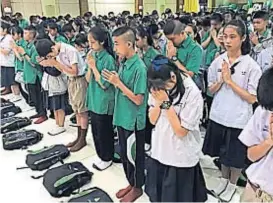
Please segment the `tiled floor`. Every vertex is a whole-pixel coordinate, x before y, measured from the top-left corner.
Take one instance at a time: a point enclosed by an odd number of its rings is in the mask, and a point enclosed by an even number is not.
[[[27,150],[5,151],[0,146],[0,158],[1,162],[0,169],[0,202],[5,202],[9,200],[13,202],[46,203],[65,201],[70,198],[62,198],[58,199],[51,197],[47,191],[44,188],[42,184],[42,179],[38,180],[34,180],[29,176],[34,175],[39,175],[44,172],[34,172],[28,169],[16,171],[16,167],[20,167],[25,165],[25,157],[27,153]],[[115,164],[104,172],[99,172],[92,168],[92,162],[96,157],[96,153],[94,149],[91,133],[89,129],[88,136],[88,146],[79,152],[71,155],[65,162],[80,161],[94,173],[91,183],[82,188],[86,188],[96,186],[100,187],[106,191],[113,199],[116,203],[118,200],[114,197],[117,190],[124,187],[128,184],[124,175],[121,165]],[[39,125],[32,125],[27,127],[27,129],[34,129],[44,134],[43,140],[37,144],[28,149],[38,149],[42,147],[61,143],[66,144],[75,138],[76,134],[76,129],[69,126],[69,117],[67,117],[65,125],[67,129],[66,133],[53,137],[48,135],[46,132],[54,126],[54,120],[51,119]],[[207,186],[210,190],[217,185],[220,175],[219,171],[214,169],[204,169]],[[24,116],[28,117],[34,114],[35,110],[29,110],[29,108],[24,101],[20,101],[15,104],[22,108],[23,112],[17,116],[24,117]],[[239,202],[240,194],[243,189],[239,189],[232,202]],[[148,198],[145,194],[137,201],[140,202],[148,202]],[[211,196],[209,196],[208,202],[218,202],[218,200]]]

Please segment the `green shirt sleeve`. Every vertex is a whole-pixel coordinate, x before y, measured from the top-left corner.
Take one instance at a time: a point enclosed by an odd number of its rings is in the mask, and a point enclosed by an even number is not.
[[[192,51],[192,53],[186,66],[187,70],[194,72],[196,74],[197,74],[200,68],[202,61],[202,49],[200,47],[196,46]]]
[[[136,75],[136,77],[135,78],[133,91],[135,95],[143,94],[144,95],[146,93],[147,89],[147,71],[145,67],[146,66],[142,66],[137,70]]]
[[[201,40],[201,44],[202,43],[207,40],[209,36],[209,35],[207,31]]]

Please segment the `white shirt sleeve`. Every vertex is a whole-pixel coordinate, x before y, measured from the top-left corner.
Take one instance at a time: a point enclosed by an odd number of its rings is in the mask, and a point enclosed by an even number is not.
[[[69,61],[71,66],[74,64],[78,64],[79,62],[78,57],[78,53],[76,51],[72,50],[68,52]]]
[[[260,77],[261,77],[262,73],[262,72],[260,68],[256,62],[252,65],[252,68],[250,72],[247,88],[248,92],[253,95],[257,95],[257,89]]]
[[[208,69],[208,87],[209,87],[218,81],[218,61],[217,59],[213,61]]]
[[[185,105],[181,107],[184,108],[181,110],[179,114],[179,118],[181,119],[181,126],[186,129],[190,131],[193,131],[199,123],[202,116],[203,108],[203,100],[200,92],[198,91],[194,91],[194,92],[189,94],[188,98],[186,99],[186,103],[181,105]]]

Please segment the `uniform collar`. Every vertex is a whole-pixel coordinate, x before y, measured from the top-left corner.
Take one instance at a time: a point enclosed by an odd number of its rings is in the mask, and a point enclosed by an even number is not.
[[[225,52],[222,56],[223,59],[231,66],[236,63],[239,62],[240,62],[245,58],[243,57],[247,55],[242,55],[236,59],[233,63],[234,64],[230,64],[229,59],[227,55],[227,52]]]
[[[145,57],[149,57],[152,53],[153,49],[154,48],[150,47],[148,49],[144,54]]]
[[[136,54],[134,54],[131,58],[127,59],[123,64],[123,67],[127,69],[130,69],[133,65],[138,59],[138,55]]]
[[[95,58],[98,59],[102,59],[107,53],[108,52],[104,49],[98,52],[95,52]]]
[[[187,38],[181,43],[180,47],[183,48],[187,48],[190,44],[192,41],[190,37],[188,35]]]

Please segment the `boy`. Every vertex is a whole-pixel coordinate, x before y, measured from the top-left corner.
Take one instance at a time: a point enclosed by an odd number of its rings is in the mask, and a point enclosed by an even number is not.
[[[75,45],[75,30],[71,24],[66,24],[62,27],[62,31],[65,36],[67,41],[66,43],[67,43],[73,46]]]
[[[42,70],[37,61],[37,58],[38,54],[34,44],[34,40],[36,36],[36,31],[35,27],[31,26],[29,26],[24,29],[24,39],[27,43],[26,46],[17,48],[19,55],[20,53],[23,58],[24,56],[23,78],[29,93],[29,102],[34,104],[37,114],[30,117],[32,119],[37,118],[37,120],[33,123],[35,124],[39,124],[47,120],[46,109],[44,106],[43,101],[43,97],[41,89]]]
[[[240,135],[239,138],[243,144],[245,144],[248,148],[248,158],[254,163],[247,169],[246,173],[248,178],[248,182],[241,200],[243,202],[273,202],[273,182],[272,184],[273,176],[273,109],[273,68],[269,68],[269,69],[265,71],[260,80],[257,91],[257,95],[258,101],[260,105],[257,109],[245,128]]]
[[[67,42],[66,38],[58,33],[58,27],[57,23],[49,23],[48,26],[48,33],[50,34],[48,34],[50,38],[53,42],[60,42],[67,43]]]
[[[63,72],[69,77],[68,82],[68,88],[69,100],[73,110],[76,114],[78,128],[78,132],[77,139],[71,143],[66,146],[69,147],[71,152],[76,152],[80,150],[86,146],[86,139],[88,123],[88,117],[87,108],[85,104],[86,97],[87,83],[85,79],[85,75],[86,65],[79,53],[75,48],[70,45],[63,43],[55,43],[47,39],[42,39],[37,42],[36,47],[38,53],[40,57],[42,57],[39,63],[43,66],[54,67]]]
[[[146,115],[147,97],[148,93],[147,88],[147,70],[144,63],[135,52],[135,45],[136,37],[134,31],[129,27],[120,27],[113,32],[114,48],[117,55],[126,61],[120,64],[119,73],[104,70],[102,75],[109,83],[113,84],[116,88],[114,115],[113,125],[117,126],[119,142],[121,149],[121,156],[126,177],[130,185],[126,188],[121,190],[116,194],[117,198],[121,199],[121,202],[133,202],[143,194],[142,187],[144,183],[144,154],[145,132]]]

